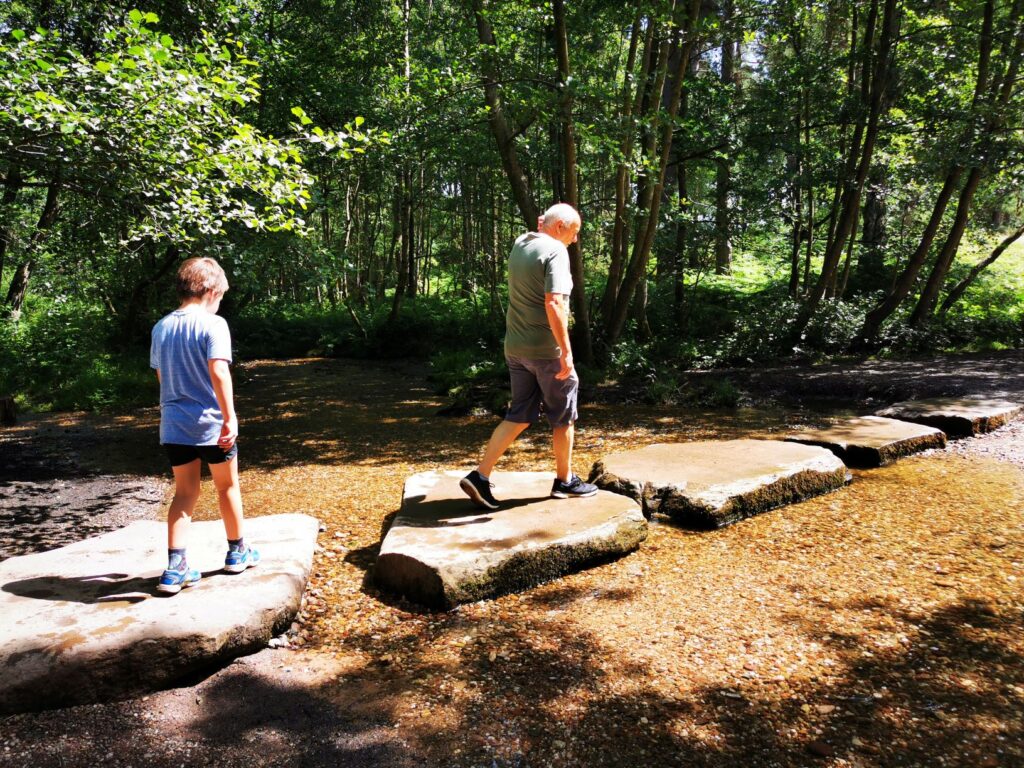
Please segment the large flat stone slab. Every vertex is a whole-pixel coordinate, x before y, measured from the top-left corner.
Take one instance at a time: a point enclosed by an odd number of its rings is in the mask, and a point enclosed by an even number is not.
[[[12,558],[0,563],[0,712],[25,711],[106,700],[154,689],[215,662],[257,650],[295,617],[312,563],[319,523],[307,515],[292,514],[246,519],[246,537],[260,549],[263,561],[257,567],[236,575],[220,572],[226,548],[221,522],[197,522],[191,526],[188,562],[203,572],[203,581],[173,596],[159,596],[154,586],[166,562],[166,524],[154,521],[138,521],[122,529],[50,551]]]
[[[925,425],[876,416],[865,416],[850,419],[821,430],[804,430],[786,437],[787,441],[824,447],[832,451],[848,466],[872,468],[890,464],[902,457],[928,449],[945,448],[947,436],[941,430]]]
[[[948,398],[912,400],[896,403],[889,407],[878,411],[876,415],[929,425],[942,430],[950,437],[968,437],[992,431],[1005,425],[1022,413],[1021,404],[998,399],[966,398]]]
[[[639,449],[613,454],[595,463],[590,480],[603,488],[624,494],[642,503],[646,514],[657,512],[669,515],[686,524],[704,528],[717,528],[769,509],[840,488],[845,484],[847,471],[843,462],[830,451],[820,447],[766,440],[727,440],[652,445]]]
[[[421,472],[406,481],[402,505],[383,541],[374,572],[375,580],[387,589],[430,607],[443,608],[518,591],[635,550],[647,535],[647,526],[638,504],[622,496],[606,492],[584,499],[550,499],[551,473],[518,472],[494,473],[495,497],[503,503],[498,511],[485,511],[475,507],[457,485],[465,471]]]

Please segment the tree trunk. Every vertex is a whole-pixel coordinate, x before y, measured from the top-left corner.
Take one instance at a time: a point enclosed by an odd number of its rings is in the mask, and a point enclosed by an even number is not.
[[[731,149],[727,148],[716,164],[715,219],[715,238],[714,245],[716,274],[728,274],[731,270],[731,260],[732,256],[730,194],[732,170]],[[721,48],[721,82],[726,89],[732,89],[734,78],[735,46],[733,25],[734,7],[732,0],[725,0],[721,22],[724,35]],[[728,142],[731,146],[731,135]]]
[[[34,264],[36,251],[44,242],[57,219],[59,211],[59,196],[62,185],[60,171],[58,170],[48,186],[46,199],[34,232],[28,244],[26,257],[16,269],[8,289],[5,304],[11,318],[15,320],[19,318]]]
[[[917,247],[895,282],[894,287],[881,303],[867,314],[861,331],[855,344],[860,347],[871,343],[877,336],[882,324],[896,309],[910,293],[925,262],[949,202],[966,167],[962,163],[956,163],[949,168],[927,224]],[[982,27],[979,37],[979,59],[976,82],[972,103],[972,115],[979,108],[984,95],[989,86],[989,72],[993,38],[994,0],[987,0],[983,9]],[[1016,0],[1013,11],[1019,15],[1022,0]],[[971,128],[966,128],[964,140],[968,140]]]
[[[145,307],[145,299],[151,288],[155,285],[167,274],[177,261],[180,255],[180,251],[176,245],[171,244],[166,247],[163,259],[156,267],[154,271],[134,283],[126,308],[120,319],[120,344],[127,346],[132,339],[139,316]]]
[[[408,182],[408,174],[404,169],[396,188],[395,205],[397,209],[397,227],[396,238],[398,246],[398,253],[395,273],[397,274],[396,284],[389,318],[392,323],[397,319],[402,301],[407,287],[408,259],[411,249],[407,234],[409,226],[408,219],[409,209],[406,203],[406,186]]]
[[[15,164],[11,164],[4,179],[4,193],[0,203],[0,209],[3,213],[2,219],[3,223],[0,227],[0,279],[2,279],[7,250],[14,236],[14,218],[13,213],[8,213],[9,209],[13,206],[23,182],[19,167]]]
[[[883,288],[885,279],[885,270],[884,259],[886,242],[885,195],[885,174],[883,168],[877,167],[872,171],[867,188],[867,193],[863,209],[862,243],[863,247],[854,277],[854,290],[871,291]]]
[[[802,189],[798,171],[792,185],[793,190],[792,237],[790,261],[790,276],[788,288],[789,295],[794,298],[798,295],[800,280],[800,248],[802,241],[803,220],[802,199]]]
[[[1024,226],[1021,226],[1002,241],[987,257],[972,268],[966,277],[961,280],[949,293],[940,308],[939,313],[945,315],[952,306],[959,300],[969,287],[983,271],[998,259],[1007,248],[1024,235]]]
[[[943,283],[957,251],[967,224],[973,198],[982,178],[982,168],[976,167],[971,169],[966,182],[960,194],[952,226],[942,246],[909,321],[911,327],[920,327],[930,318]]]
[[[497,145],[503,168],[511,186],[513,196],[528,231],[535,230],[537,222],[538,209],[529,186],[529,181],[519,162],[513,133],[506,118],[498,81],[497,65],[493,53],[496,43],[492,27],[484,14],[483,0],[472,0],[479,41],[487,49],[482,56],[485,100],[488,106],[488,120]]]
[[[573,97],[570,85],[571,74],[568,50],[568,39],[564,0],[553,0],[559,83],[561,153],[564,176],[565,202],[579,210],[579,198],[575,133],[572,114],[573,106]],[[572,344],[574,356],[579,362],[588,365],[592,363],[593,353],[583,262],[580,245],[577,241],[568,246],[570,265],[573,280],[572,305],[575,321],[572,331]]]
[[[858,345],[865,344],[876,338],[883,322],[888,318],[910,292],[919,273],[925,262],[932,243],[943,218],[948,202],[957,186],[963,170],[962,166],[954,166],[948,173],[934,205],[931,216],[917,247],[903,270],[897,278],[894,287],[878,306],[868,312],[858,338]]]
[[[834,284],[839,263],[851,235],[860,209],[859,202],[871,163],[883,105],[883,96],[887,88],[892,61],[892,49],[898,26],[896,0],[885,0],[881,30],[874,68],[870,66],[874,34],[874,20],[877,15],[878,0],[872,0],[864,43],[865,60],[862,81],[863,102],[868,108],[867,121],[858,121],[851,144],[836,234],[825,254],[821,273],[795,326],[796,331],[802,331],[810,320],[829,287]]]
[[[943,284],[957,252],[969,219],[971,205],[981,180],[988,168],[990,162],[988,146],[982,146],[980,163],[971,169],[959,199],[954,221],[909,321],[912,327],[921,327],[931,316]],[[1015,40],[1005,73],[992,81],[990,114],[978,143],[978,147],[1004,125],[1006,108],[1010,102],[1024,52],[1024,23],[1019,22]],[[1020,0],[1014,4],[1013,18],[1019,19],[1024,5]],[[989,0],[986,9],[986,23],[990,25],[988,5],[993,1]],[[980,98],[980,90],[975,91],[975,104]],[[984,70],[988,70],[988,61],[984,60]]]
[[[846,257],[842,271],[841,276],[832,288],[830,292],[830,298],[842,299],[846,291],[853,262],[854,252],[856,244],[857,221],[855,217],[853,229],[849,238]]]
[[[608,276],[601,304],[601,316],[606,319],[613,313],[625,264],[627,245],[631,232],[631,218],[628,213],[630,193],[629,170],[632,159],[636,119],[641,107],[641,100],[654,64],[654,52],[656,48],[655,27],[654,21],[648,18],[644,38],[643,56],[635,94],[631,87],[631,78],[637,53],[642,17],[638,11],[634,19],[625,77],[623,82],[620,118],[624,124],[620,147],[620,159],[616,169],[615,192],[615,210]]]
[[[658,223],[662,191],[664,186],[665,172],[671,152],[674,125],[696,37],[694,30],[702,0],[690,0],[682,26],[684,40],[669,105],[667,118],[661,126],[660,153],[650,155],[651,166],[655,168],[653,185],[649,185],[639,209],[647,211],[634,241],[631,257],[612,315],[607,319],[606,336],[609,344],[615,344],[624,328],[633,294],[639,281],[646,275],[649,255],[652,247]],[[659,80],[663,82],[668,59],[668,48],[663,48],[661,60]],[[660,84],[655,86],[655,95],[660,91]]]

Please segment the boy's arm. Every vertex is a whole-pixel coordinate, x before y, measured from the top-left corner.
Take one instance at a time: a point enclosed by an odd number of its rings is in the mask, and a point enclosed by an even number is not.
[[[233,385],[228,361],[222,359],[209,359],[208,366],[211,380],[215,395],[224,420],[218,444],[223,450],[229,450],[236,441],[238,433],[238,425],[233,402]]]

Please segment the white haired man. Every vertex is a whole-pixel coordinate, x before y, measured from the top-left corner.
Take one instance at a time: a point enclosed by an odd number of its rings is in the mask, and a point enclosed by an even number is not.
[[[510,407],[504,419],[494,430],[478,467],[461,480],[460,487],[478,506],[489,509],[500,508],[491,490],[490,476],[498,460],[521,433],[539,418],[542,407],[552,429],[556,474],[550,495],[557,498],[574,498],[591,496],[598,492],[596,486],[583,482],[571,469],[579,380],[574,367],[568,332],[569,297],[573,288],[567,246],[576,241],[582,224],[579,214],[571,205],[560,203],[549,208],[542,217],[538,232],[528,232],[517,238],[510,254],[508,268],[509,296],[505,353],[510,375],[512,397]]]

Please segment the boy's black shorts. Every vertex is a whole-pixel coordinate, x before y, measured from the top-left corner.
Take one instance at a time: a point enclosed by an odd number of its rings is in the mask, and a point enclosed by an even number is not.
[[[172,467],[188,464],[196,459],[200,459],[208,464],[218,464],[228,462],[236,457],[238,450],[237,442],[226,452],[216,445],[195,446],[176,444],[163,444]]]

